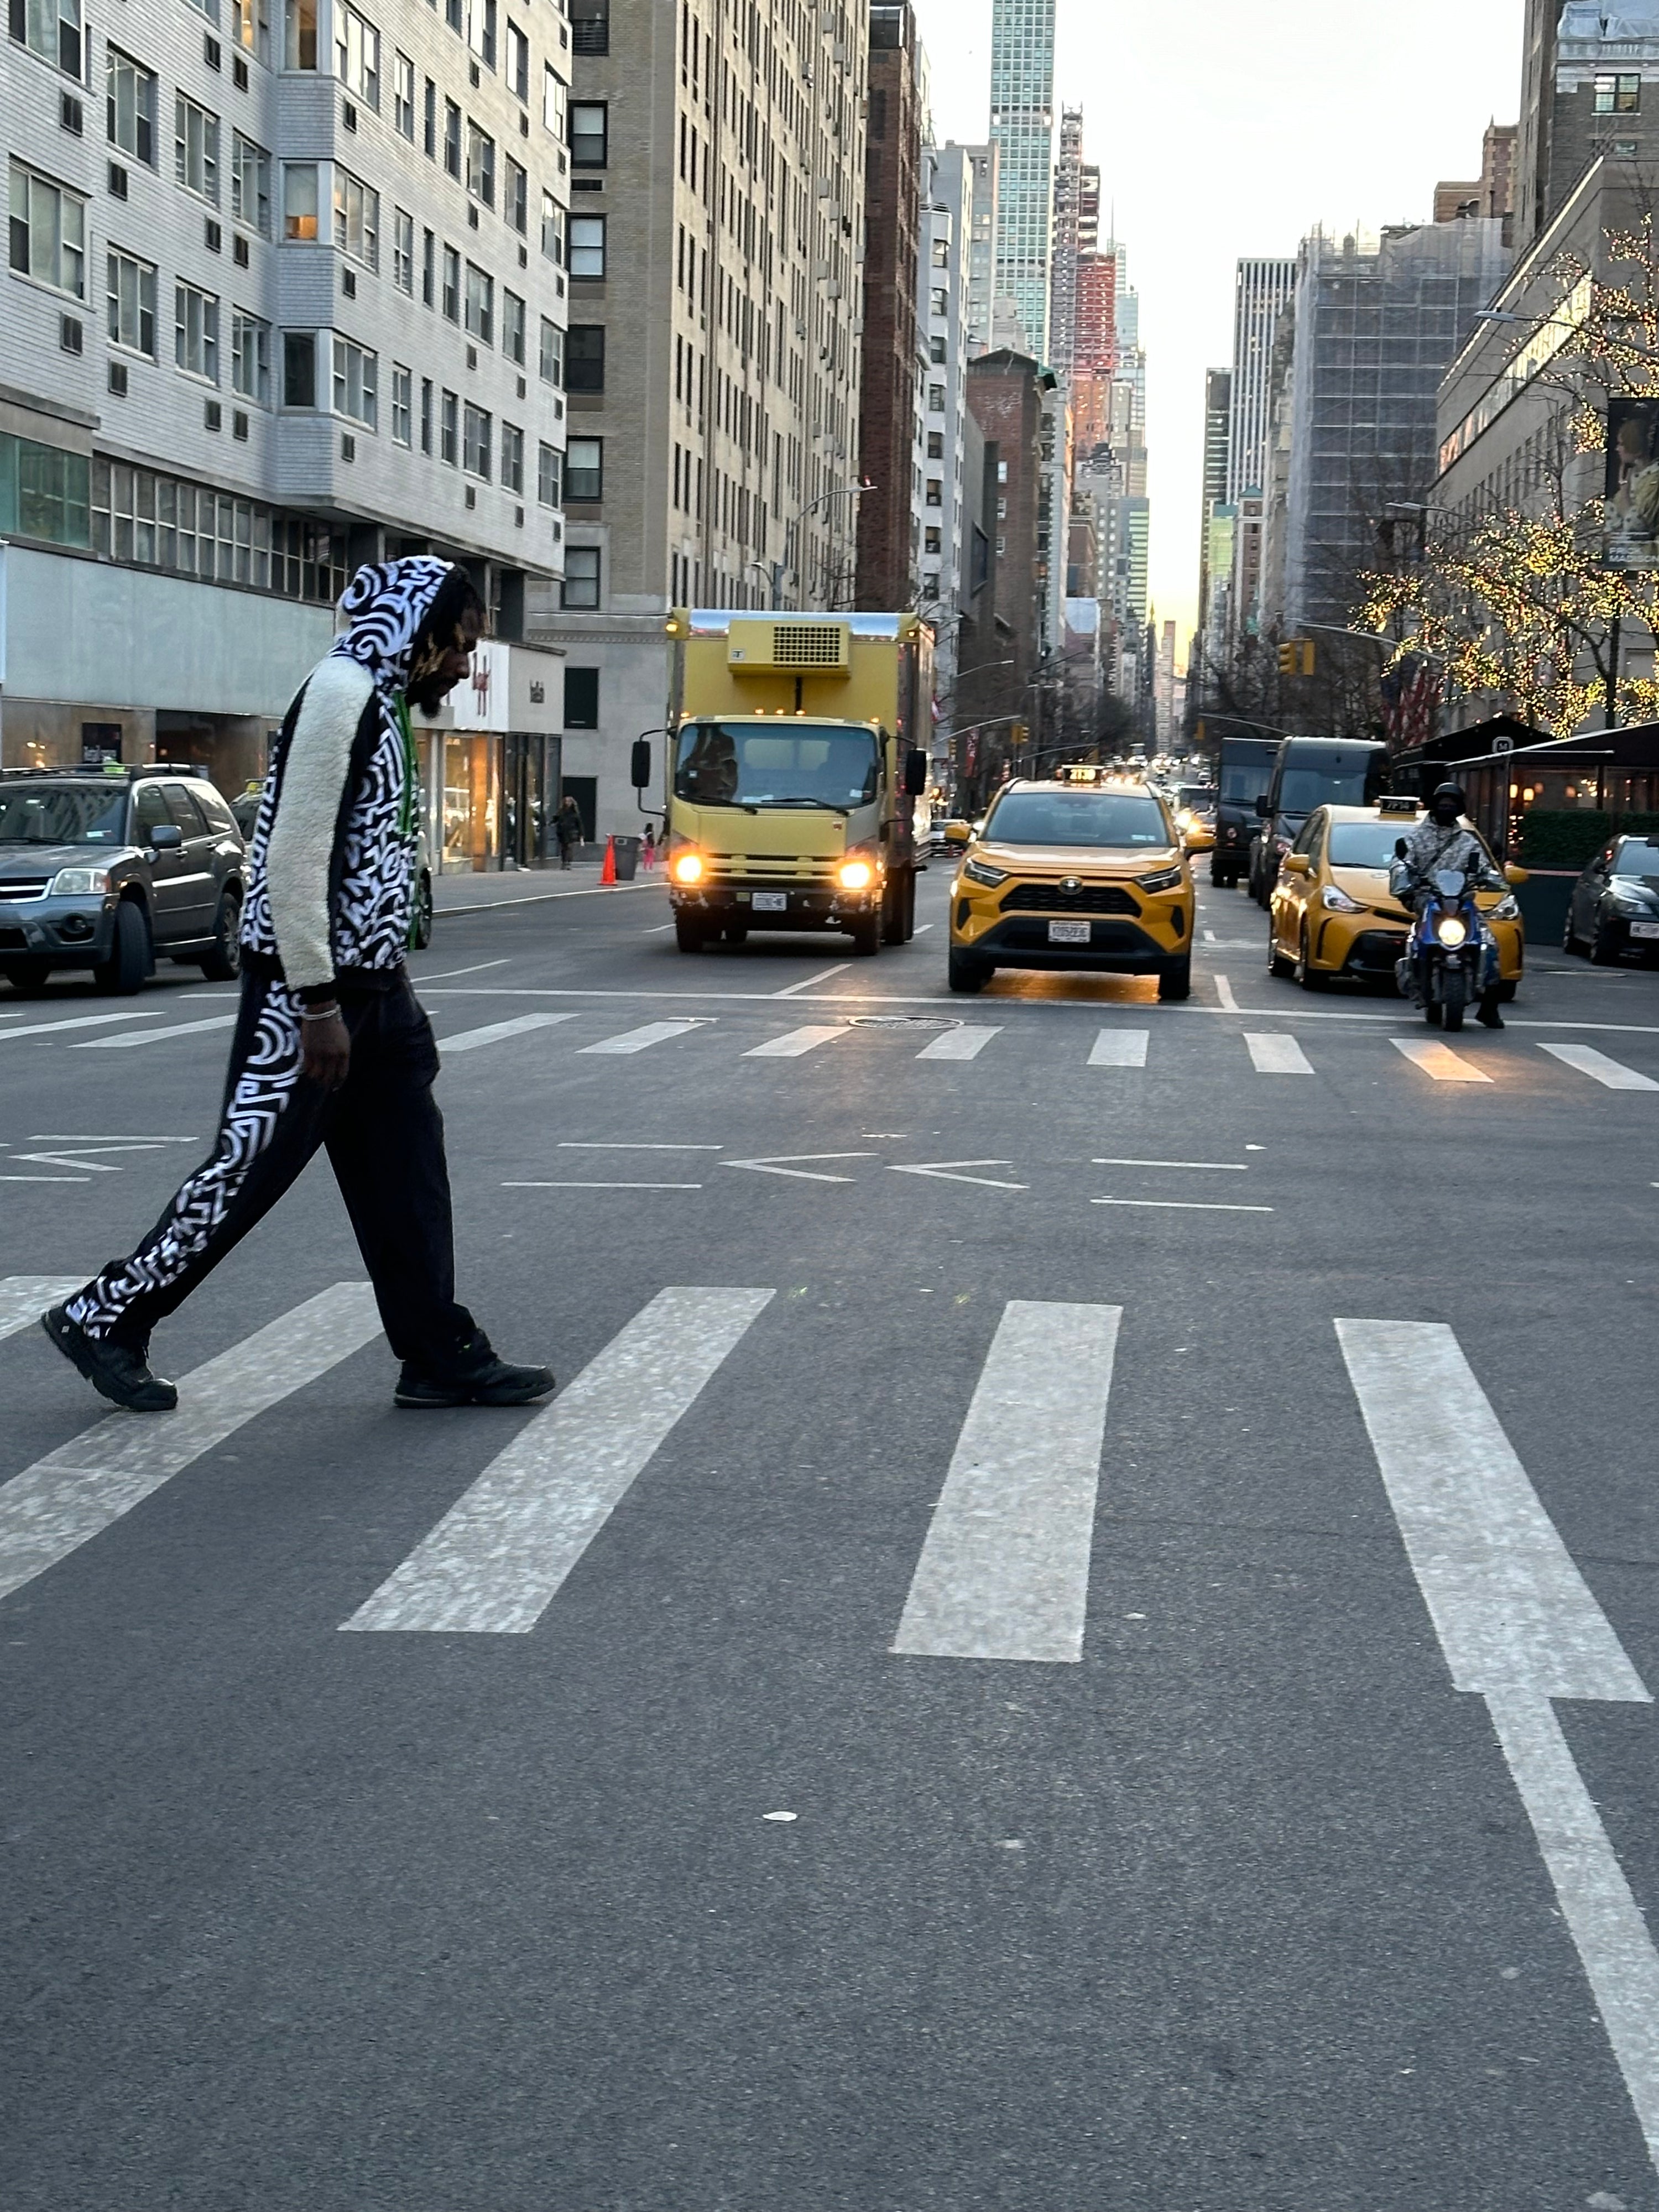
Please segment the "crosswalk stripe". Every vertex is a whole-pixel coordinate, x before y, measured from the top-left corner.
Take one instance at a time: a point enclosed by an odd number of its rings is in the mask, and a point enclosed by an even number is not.
[[[655,1022],[595,1042],[580,1049],[585,1054],[630,1054],[690,1032],[706,1024],[702,1020],[689,1018]]]
[[[743,1057],[797,1057],[848,1033],[842,1025],[805,1025],[769,1039],[748,1050]]]
[[[1337,1319],[1335,1331],[1408,1555],[1447,1658],[1454,1684],[1460,1691],[1524,1690],[1551,1697],[1647,1702],[1647,1692],[1547,1515],[1449,1327],[1442,1323]]]
[[[1146,1064],[1150,1031],[1139,1030],[1102,1029],[1098,1033],[1086,1064],[1092,1066],[1143,1068]]]
[[[1436,1081],[1482,1083],[1491,1083],[1492,1078],[1444,1043],[1429,1038],[1394,1036],[1390,1041],[1397,1050]]]
[[[919,1060],[962,1062],[973,1060],[997,1034],[1001,1033],[1000,1026],[963,1026],[940,1035],[922,1048],[916,1056]]]
[[[574,1012],[543,1012],[527,1014],[454,1034],[439,1040],[440,1054],[445,1056],[487,1046],[502,1040],[578,1018]]]
[[[775,1294],[770,1289],[671,1287],[661,1291],[494,1461],[420,1545],[342,1626],[346,1630],[514,1633],[530,1632],[632,1484]]]
[[[1255,1072],[1268,1074],[1312,1075],[1316,1072],[1296,1037],[1279,1033],[1244,1033],[1244,1040]]]
[[[19,1275],[0,1278],[0,1339],[14,1334],[29,1327],[46,1308],[58,1303],[80,1286],[85,1278],[36,1277]]]
[[[233,1014],[204,1018],[155,1030],[145,1030],[90,1040],[80,1040],[72,1049],[124,1048],[152,1044],[158,1042],[234,1026],[238,1015]]]
[[[0,1031],[0,1042],[9,1042],[22,1037],[128,1021],[160,1018],[161,1008],[134,1009],[28,1024],[21,1027]]]
[[[1611,1090],[1644,1091],[1659,1091],[1659,1083],[1589,1046],[1572,1043],[1540,1042],[1538,1048]]]
[[[344,1282],[321,1292],[191,1372],[179,1383],[179,1408],[171,1414],[139,1417],[117,1412],[0,1486],[0,1599],[53,1565],[124,1515],[240,1427],[325,1372],[375,1336],[380,1326],[369,1285]]]
[[[1100,1457],[1121,1308],[1101,1305],[1011,1301],[1006,1307],[970,1402],[908,1593],[893,1650],[904,1655],[1046,1662],[1080,1661]]]

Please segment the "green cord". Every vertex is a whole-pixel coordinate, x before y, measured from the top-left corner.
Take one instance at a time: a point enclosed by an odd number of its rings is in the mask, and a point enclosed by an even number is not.
[[[400,692],[395,696],[395,710],[403,741],[404,779],[398,819],[398,832],[404,843],[414,842],[416,835],[414,826],[414,799],[418,783],[418,764],[405,695]],[[405,946],[414,949],[417,921],[415,899],[411,895]]]

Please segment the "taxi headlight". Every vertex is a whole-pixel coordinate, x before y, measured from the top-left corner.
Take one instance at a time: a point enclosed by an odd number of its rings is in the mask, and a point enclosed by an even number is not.
[[[1008,880],[1008,872],[995,868],[981,860],[973,859],[963,862],[963,874],[969,880],[988,888],[998,887]]]
[[[66,867],[57,872],[50,884],[47,895],[52,896],[97,895],[106,893],[109,888],[109,877],[106,870],[93,867]]]
[[[1136,882],[1141,889],[1150,891],[1161,891],[1176,888],[1182,882],[1182,872],[1179,866],[1175,866],[1135,878]]]
[[[1191,827],[1196,817],[1191,809],[1182,808],[1176,814],[1176,821],[1178,825],[1184,829]]]
[[[684,884],[695,884],[701,880],[704,872],[704,864],[701,856],[694,852],[683,852],[676,857],[672,863],[672,872],[675,881]]]
[[[837,872],[837,883],[842,889],[854,891],[866,890],[873,880],[874,871],[870,862],[860,859],[844,860]]]
[[[1512,893],[1506,893],[1490,911],[1491,918],[1507,920],[1520,919],[1521,910],[1518,902]]]
[[[1338,886],[1333,884],[1325,886],[1321,894],[1321,903],[1329,911],[1355,915],[1365,911],[1364,905],[1352,897]]]
[[[1443,915],[1437,921],[1435,933],[1437,942],[1449,948],[1456,948],[1464,943],[1468,933],[1464,922],[1456,915]]]

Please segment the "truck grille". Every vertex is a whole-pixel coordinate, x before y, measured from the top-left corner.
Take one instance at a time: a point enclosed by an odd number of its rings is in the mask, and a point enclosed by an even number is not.
[[[46,896],[51,879],[50,876],[37,876],[7,879],[0,878],[0,901],[35,899]]]
[[[1024,911],[1062,915],[1140,915],[1139,902],[1123,887],[1115,884],[1085,886],[1068,892],[1057,883],[1028,883],[1017,885],[1000,902],[1002,912]]]

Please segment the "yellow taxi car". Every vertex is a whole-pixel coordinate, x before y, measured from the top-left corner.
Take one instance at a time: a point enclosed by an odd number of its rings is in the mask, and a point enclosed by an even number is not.
[[[1178,787],[1174,796],[1175,821],[1186,851],[1190,854],[1212,851],[1216,840],[1216,812],[1217,793],[1212,787],[1187,784]]]
[[[1195,902],[1193,882],[1180,837],[1164,803],[1137,779],[1113,778],[1101,769],[1073,768],[1048,781],[1018,780],[1003,786],[976,830],[957,822],[947,825],[946,839],[962,853],[951,894],[948,980],[953,992],[977,993],[1000,966],[1047,970],[1089,970],[1157,976],[1160,998],[1182,1000],[1188,996]]]
[[[1328,805],[1313,811],[1282,863],[1270,897],[1268,964],[1272,975],[1293,978],[1304,989],[1319,990],[1334,977],[1393,979],[1395,964],[1403,953],[1411,916],[1389,890],[1388,875],[1396,842],[1424,817],[1416,800],[1399,798],[1372,807]],[[1478,892],[1475,899],[1498,944],[1502,999],[1512,1000],[1522,973],[1524,929],[1513,890]],[[1525,881],[1525,872],[1513,867],[1502,871],[1511,885]]]

